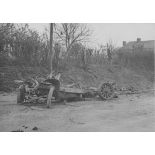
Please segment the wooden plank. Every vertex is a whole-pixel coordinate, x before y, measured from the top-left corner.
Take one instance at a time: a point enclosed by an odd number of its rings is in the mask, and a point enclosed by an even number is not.
[[[61,87],[59,91],[71,93],[77,93],[81,94],[84,93],[84,90],[77,88],[71,88]]]

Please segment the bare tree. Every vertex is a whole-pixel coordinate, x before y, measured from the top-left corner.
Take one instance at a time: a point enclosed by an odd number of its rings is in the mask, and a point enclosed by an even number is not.
[[[57,24],[55,27],[55,33],[59,41],[65,46],[67,54],[65,55],[68,57],[69,52],[71,48],[74,43],[79,43],[87,41],[89,36],[90,36],[90,31],[85,24],[69,23],[63,23],[61,24]]]
[[[112,41],[113,40],[108,40],[110,41],[106,44],[107,48],[106,46],[107,50],[108,61],[111,62],[112,58],[112,53],[114,49],[114,45]]]

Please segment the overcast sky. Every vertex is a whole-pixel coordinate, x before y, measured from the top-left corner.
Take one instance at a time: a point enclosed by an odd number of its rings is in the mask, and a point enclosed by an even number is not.
[[[135,24],[129,23],[131,24],[113,23],[96,23],[92,24],[87,24],[89,28],[93,31],[92,36],[90,40],[90,46],[97,46],[101,44],[105,44],[106,41],[112,40],[115,45],[120,46],[122,45],[122,41],[131,41],[136,40],[137,37],[142,39],[143,40],[155,40],[155,24],[141,24],[143,23],[137,24],[133,23]],[[30,24],[31,26],[41,32],[44,31],[45,28],[49,29],[49,24]]]

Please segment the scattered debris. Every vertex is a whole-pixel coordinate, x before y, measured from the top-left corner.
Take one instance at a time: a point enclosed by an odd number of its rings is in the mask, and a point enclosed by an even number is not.
[[[19,129],[11,131],[12,132],[25,132],[23,130]]]
[[[86,98],[94,98],[98,97],[102,100],[107,100],[111,99],[115,97],[116,99],[115,90],[115,85],[116,83],[108,81],[102,82],[100,86],[98,88],[90,87],[87,88],[87,87],[84,88],[80,86],[80,84],[73,83],[72,85],[64,85],[66,86],[61,85],[60,80],[59,81],[60,77],[61,74],[59,72],[59,74],[55,76],[51,76],[51,77],[46,79],[40,83],[37,79],[31,79],[33,80],[28,79],[28,81],[23,81],[18,90],[17,99],[17,104],[43,104],[45,105],[46,103],[49,108],[51,104],[54,101],[64,101],[64,103],[67,101],[77,101],[82,100]]]
[[[22,127],[26,129],[29,128],[27,126],[23,125]]]
[[[136,88],[132,86],[127,86],[129,87],[123,87],[117,90],[119,95],[121,95],[125,94],[126,95],[130,94],[134,94],[138,93],[138,89],[136,89]]]
[[[36,127],[32,128],[33,131],[37,131],[38,129],[38,127]]]

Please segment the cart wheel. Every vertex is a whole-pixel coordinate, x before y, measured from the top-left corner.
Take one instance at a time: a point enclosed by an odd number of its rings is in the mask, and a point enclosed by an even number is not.
[[[107,100],[113,98],[115,93],[114,94],[114,89],[112,84],[108,83],[103,83],[100,88],[100,91],[99,96],[100,96],[102,100]]]
[[[25,88],[25,87],[26,86],[22,85],[18,88],[17,97],[17,104],[23,104],[25,97],[25,91],[26,93]]]

